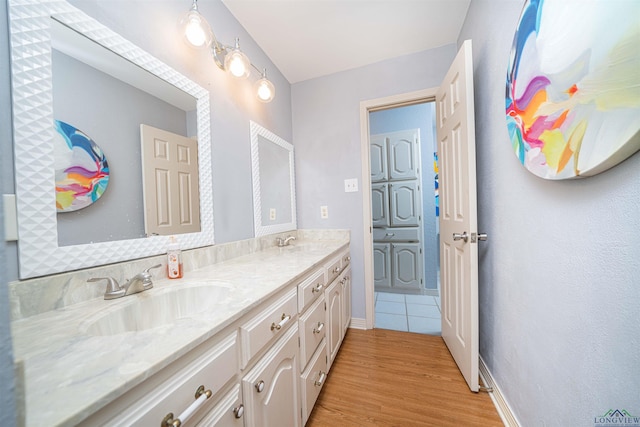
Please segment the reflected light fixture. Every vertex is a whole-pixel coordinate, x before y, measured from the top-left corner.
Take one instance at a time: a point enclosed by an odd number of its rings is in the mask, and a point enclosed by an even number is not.
[[[252,67],[261,74],[261,78],[256,82],[254,86],[258,100],[266,103],[271,101],[275,96],[275,87],[273,83],[266,78],[266,69],[261,70],[252,64],[246,54],[241,51],[238,38],[235,39],[235,46],[224,45],[217,40],[214,33],[207,21],[198,11],[197,0],[193,0],[192,5],[190,9],[179,22],[179,26],[186,42],[190,45],[196,48],[210,48],[212,55],[217,66],[221,69],[227,71],[234,77],[243,79],[247,78],[250,74]]]

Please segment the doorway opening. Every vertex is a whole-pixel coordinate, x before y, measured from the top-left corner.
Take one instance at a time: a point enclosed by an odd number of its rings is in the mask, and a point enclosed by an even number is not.
[[[369,111],[370,171],[373,247],[375,327],[385,329],[437,335],[441,334],[441,319],[438,281],[438,204],[437,194],[438,178],[435,129],[435,106],[433,100]]]

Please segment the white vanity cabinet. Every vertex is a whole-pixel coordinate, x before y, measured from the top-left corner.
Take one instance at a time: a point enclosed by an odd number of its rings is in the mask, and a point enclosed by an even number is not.
[[[200,386],[211,391],[209,399],[200,398],[201,403],[186,420],[181,419],[182,427],[300,427],[306,423],[329,373],[330,366],[337,353],[351,319],[351,272],[349,251],[343,249],[328,260],[303,273],[300,280],[280,288],[254,305],[210,338],[131,390],[122,395],[82,422],[81,426],[107,425],[112,426],[171,426],[164,421],[178,419],[198,398],[196,392]]]

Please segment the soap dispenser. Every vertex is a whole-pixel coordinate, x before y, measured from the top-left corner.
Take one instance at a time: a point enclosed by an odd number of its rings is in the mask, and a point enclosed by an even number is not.
[[[167,248],[167,275],[169,279],[183,278],[183,266],[181,250],[179,244],[174,236],[170,236],[170,242]]]

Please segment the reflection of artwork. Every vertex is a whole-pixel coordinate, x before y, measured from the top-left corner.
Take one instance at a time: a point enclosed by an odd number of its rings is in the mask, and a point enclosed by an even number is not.
[[[436,217],[439,216],[439,176],[438,161],[438,157],[437,152],[434,152],[434,173],[435,195],[435,199]]]
[[[564,0],[526,0],[514,39],[506,83],[506,105],[507,121],[512,147],[521,163],[532,173],[546,179],[563,179],[597,174],[619,163],[640,149],[640,0],[596,0],[568,3]]]
[[[54,143],[56,192],[56,207],[59,212],[68,212],[78,210],[90,205],[100,198],[106,189],[109,181],[109,169],[107,161],[100,147],[84,133],[72,126],[64,122],[56,120],[55,127],[57,131]]]

